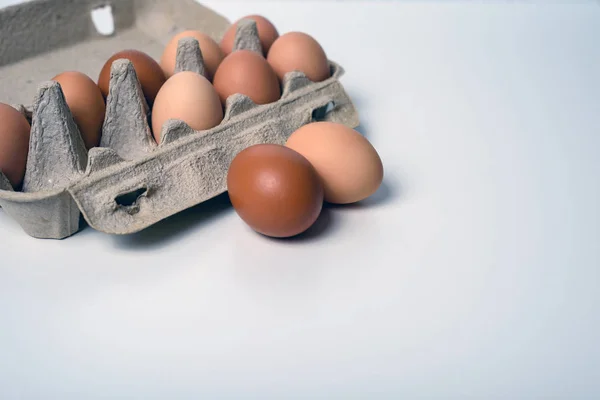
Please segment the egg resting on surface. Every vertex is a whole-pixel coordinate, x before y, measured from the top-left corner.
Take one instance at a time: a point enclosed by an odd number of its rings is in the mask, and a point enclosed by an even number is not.
[[[301,127],[289,137],[286,146],[300,153],[310,161],[323,181],[326,202],[341,204],[355,203],[368,197],[377,191],[383,179],[383,167],[382,162],[377,152],[368,140],[356,131],[342,124],[330,122],[315,122]]]
[[[270,237],[289,237],[297,235],[308,229],[316,220],[321,212],[323,201],[323,188],[320,180],[312,165],[300,154],[284,146],[269,144],[262,144],[249,147],[238,154],[231,163],[227,178],[229,197],[238,215],[255,231]]]

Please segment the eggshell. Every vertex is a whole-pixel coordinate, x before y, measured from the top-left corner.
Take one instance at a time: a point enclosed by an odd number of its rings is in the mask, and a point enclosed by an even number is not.
[[[187,37],[191,37],[198,40],[201,51],[208,75],[208,79],[211,81],[219,65],[225,56],[220,47],[210,36],[198,31],[189,30],[180,33],[173,37],[170,42],[166,46],[160,61],[160,64],[167,79],[171,77],[174,73],[176,65],[177,46],[180,39]]]
[[[147,102],[151,106],[159,90],[166,80],[161,67],[154,59],[145,53],[135,50],[125,50],[115,54],[106,62],[101,71],[98,80],[98,85],[104,97],[108,97],[110,78],[110,71],[113,62],[118,59],[129,59],[133,65]]]
[[[177,119],[182,120],[195,130],[206,130],[218,125],[223,119],[222,105],[214,88],[206,78],[194,72],[184,71],[174,75],[164,84],[156,97],[152,111],[152,124],[154,139],[159,143],[163,124],[169,119]]]
[[[252,99],[256,104],[265,104],[277,101],[280,97],[281,91],[279,81],[275,73],[264,58],[257,53],[247,50],[239,50],[232,53],[225,58],[217,70],[213,83],[224,105],[228,96],[238,93],[246,95]]]
[[[221,48],[225,55],[232,53],[237,27],[237,23],[242,19],[248,18],[256,21],[257,29],[263,52],[265,56],[275,40],[279,37],[279,33],[273,24],[269,20],[262,16],[258,15],[251,15],[244,17],[232,24],[226,32],[223,37],[220,44]]]
[[[297,130],[289,137],[286,146],[298,152],[308,159],[315,168],[324,183],[325,197],[326,202],[341,204],[353,203],[364,199],[376,192],[383,179],[383,167],[382,162],[377,152],[367,139],[354,130],[344,125],[330,122],[316,122],[304,126]]]
[[[7,104],[0,103],[0,170],[10,182],[14,188],[18,188],[21,184],[24,178],[29,147],[30,130],[30,126],[27,120],[19,111]]]
[[[315,170],[308,160],[296,152],[283,146],[270,144],[262,144],[249,147],[238,154],[230,165],[227,178],[229,196],[233,206],[240,217],[255,231],[271,237],[289,237],[302,233],[314,223],[321,212],[323,201],[323,187]]]
[[[313,38],[305,33],[297,32],[291,32],[283,35],[274,42],[268,54],[267,59],[281,81],[286,73],[293,71],[302,71],[312,82],[320,82],[330,77],[330,69],[328,60],[325,52],[318,42]]]
[[[63,92],[68,106],[78,127],[83,140],[87,149],[98,146],[100,142],[101,132],[105,114],[105,104],[104,99],[100,90],[94,81],[86,75],[82,73],[74,71],[69,71],[55,76],[52,80],[59,83]]]

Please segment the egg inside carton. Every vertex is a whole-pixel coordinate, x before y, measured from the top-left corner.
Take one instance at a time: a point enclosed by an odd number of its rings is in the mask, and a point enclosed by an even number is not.
[[[296,129],[316,119],[340,122],[352,127],[358,126],[358,117],[353,105],[338,80],[344,70],[330,60],[331,77],[323,82],[313,83],[301,72],[290,72],[283,78],[281,99],[274,103],[258,105],[245,95],[235,94],[227,98],[223,122],[207,131],[195,131],[181,120],[168,120],[163,127],[159,145],[154,141],[149,124],[150,112],[132,63],[124,59],[112,63],[109,92],[100,146],[87,152],[58,82],[48,82],[41,85],[37,93],[32,110],[19,109],[32,120],[30,148],[22,191],[14,191],[5,176],[0,171],[0,206],[20,224],[26,233],[34,237],[61,239],[79,231],[81,213],[91,227],[110,234],[127,234],[141,230],[167,217],[225,192],[227,170],[233,158],[242,150],[254,144],[267,143],[283,144]],[[176,59],[176,72],[189,71],[205,74],[204,62],[197,39],[184,38],[179,41]],[[237,27],[234,50],[244,49],[262,53],[255,21],[243,20]]]

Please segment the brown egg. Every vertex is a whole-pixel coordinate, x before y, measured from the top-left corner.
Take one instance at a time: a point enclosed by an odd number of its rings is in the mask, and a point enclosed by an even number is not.
[[[326,201],[339,204],[353,203],[364,199],[376,192],[383,179],[383,166],[380,157],[369,141],[353,129],[341,124],[329,122],[316,122],[304,126],[293,133],[287,141],[286,146],[298,152],[308,159],[314,167],[323,181]]]
[[[219,46],[210,36],[198,31],[189,30],[180,33],[173,37],[170,42],[166,46],[160,62],[161,67],[167,79],[174,74],[176,63],[177,48],[179,40],[186,37],[191,37],[198,40],[200,48],[208,74],[208,79],[211,80],[215,73],[224,56],[223,52]]]
[[[110,71],[113,62],[118,59],[128,59],[132,62],[143,91],[145,98],[151,106],[159,90],[166,80],[163,72],[160,66],[155,60],[145,53],[135,50],[125,50],[115,54],[106,62],[101,71],[98,80],[98,85],[104,97],[108,97],[110,78]]]
[[[230,26],[222,38],[220,45],[225,55],[232,53],[237,27],[237,23],[242,19],[247,18],[256,21],[258,33],[264,55],[266,55],[274,41],[279,37],[278,31],[270,21],[264,17],[259,15],[250,15],[240,19]]]
[[[152,111],[152,121],[153,135],[157,143],[160,143],[160,137],[163,124],[170,119],[178,119],[184,121],[194,130],[206,130],[218,125],[223,120],[223,112],[220,100],[214,88],[205,77],[193,72],[185,71],[174,75],[163,85],[156,98]]]
[[[30,131],[30,126],[28,121],[19,111],[7,104],[0,103],[0,170],[10,182],[14,188],[18,188],[21,184],[24,178],[29,147]]]
[[[269,63],[275,71],[278,77],[282,80],[285,74],[292,71],[302,71],[312,82],[320,82],[330,77],[330,69],[327,57],[323,49],[315,39],[305,33],[297,32],[291,32],[283,35],[274,42],[268,54],[267,59]]]
[[[289,237],[302,233],[315,222],[321,211],[323,200],[323,189],[320,179],[308,160],[296,152],[283,146],[270,144],[263,144],[249,147],[238,154],[230,165],[227,180],[229,196],[237,213],[255,231],[271,237]]]
[[[101,132],[105,114],[105,104],[103,96],[95,82],[85,74],[73,71],[69,71],[55,76],[52,80],[59,83],[71,112],[87,149],[98,146],[100,142]]]
[[[277,101],[280,97],[280,86],[279,81],[275,73],[263,57],[256,53],[248,50],[239,50],[232,53],[223,60],[214,77],[213,83],[220,97],[223,104],[225,104],[227,98],[235,93],[239,93],[249,96],[256,104],[265,104]]]

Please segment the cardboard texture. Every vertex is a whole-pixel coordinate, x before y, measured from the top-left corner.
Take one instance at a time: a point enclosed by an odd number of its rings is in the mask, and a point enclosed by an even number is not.
[[[22,191],[15,191],[0,171],[0,206],[32,237],[60,239],[74,234],[80,227],[80,214],[94,229],[113,234],[129,234],[143,229],[167,217],[225,192],[228,166],[237,153],[249,146],[261,143],[284,143],[292,132],[315,119],[339,122],[355,128],[359,122],[355,108],[338,80],[344,70],[335,63],[330,61],[332,77],[314,84],[301,72],[291,72],[283,79],[281,100],[271,104],[257,105],[245,95],[236,94],[227,99],[224,119],[217,127],[204,131],[195,131],[182,121],[170,120],[163,126],[160,145],[155,143],[148,123],[149,111],[133,66],[127,59],[113,62],[101,145],[87,152],[58,84],[47,80],[58,73],[67,70],[80,70],[95,79],[104,62],[115,52],[128,48],[141,49],[158,60],[165,45],[174,34],[186,29],[195,29],[205,32],[218,41],[229,25],[226,19],[191,0],[114,0],[110,2],[116,31],[110,37],[97,33],[90,14],[98,4],[96,0],[37,0],[0,10],[0,101],[15,105],[32,123],[30,149]],[[196,39],[186,38],[178,43],[176,70],[204,73],[204,63]],[[243,21],[238,25],[234,48],[261,51],[254,21]],[[34,106],[22,106],[32,98]]]

